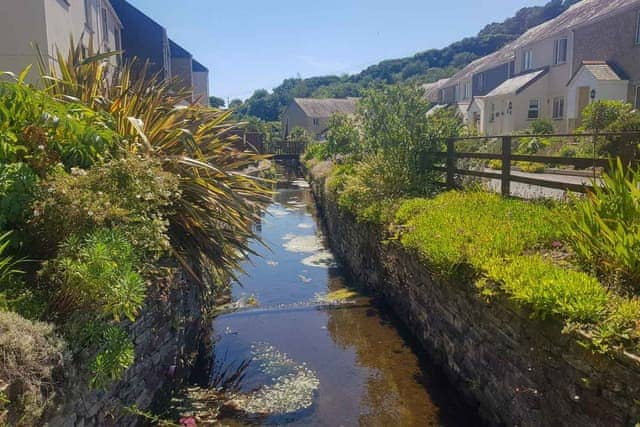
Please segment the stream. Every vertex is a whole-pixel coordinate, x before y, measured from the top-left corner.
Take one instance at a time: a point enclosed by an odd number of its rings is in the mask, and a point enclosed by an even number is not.
[[[277,191],[257,230],[267,247],[257,242],[252,243],[252,249],[260,255],[244,261],[242,273],[232,288],[232,310],[213,321],[214,341],[212,352],[210,387],[226,385],[235,409],[221,419],[223,425],[396,426],[477,425],[477,416],[461,403],[457,395],[428,360],[398,321],[380,304],[350,288],[324,240],[308,185],[303,179],[293,177]]]

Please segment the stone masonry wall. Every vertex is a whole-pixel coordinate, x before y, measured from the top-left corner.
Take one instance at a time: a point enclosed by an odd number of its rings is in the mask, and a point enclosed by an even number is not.
[[[373,226],[356,222],[352,215],[340,210],[330,194],[326,193],[322,177],[312,177],[312,186],[321,215],[324,220],[330,245],[353,280],[384,298],[454,385],[491,425],[546,426],[634,426],[640,419],[640,365],[628,358],[611,358],[593,354],[579,345],[575,336],[561,334],[561,321],[532,319],[529,312],[514,305],[505,297],[495,297],[488,301],[483,299],[471,284],[444,283],[432,274],[418,256],[393,243],[380,243],[381,232]]]
[[[71,373],[67,381],[66,393],[54,414],[50,414],[46,424],[53,427],[106,426],[129,426],[137,424],[138,418],[121,409],[133,405],[143,410],[148,409],[157,397],[170,382],[197,344],[195,337],[202,331],[201,318],[202,308],[197,285],[193,283],[187,274],[178,268],[176,274],[169,274],[158,288],[167,289],[166,295],[155,295],[148,298],[145,306],[134,323],[125,325],[134,341],[136,357],[133,367],[129,368],[122,379],[105,391],[95,391],[88,388],[88,372]],[[90,360],[91,356],[87,354],[82,356]]]

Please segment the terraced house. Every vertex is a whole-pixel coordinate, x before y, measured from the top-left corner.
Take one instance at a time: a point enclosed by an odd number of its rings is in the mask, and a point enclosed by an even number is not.
[[[192,54],[168,39],[166,29],[125,0],[1,0],[0,5],[0,71],[20,72],[30,64],[36,64],[37,56],[33,45],[37,45],[43,54],[55,64],[58,50],[66,57],[70,46],[70,37],[86,46],[91,42],[95,49],[104,52],[124,50],[124,58],[137,57],[152,64],[152,71],[161,73],[164,78],[180,78],[186,86],[193,88],[193,101],[208,105],[209,70],[193,58]],[[36,79],[36,73],[32,72],[29,78],[33,83]],[[110,59],[117,66],[117,57]],[[172,62],[177,72],[172,73]]]
[[[493,54],[474,61],[451,78],[446,83],[438,82],[438,93],[434,93],[433,86],[427,87],[427,97],[441,104],[456,105],[467,123],[474,124],[481,133],[488,135],[504,134],[528,128],[532,121],[540,119],[552,120],[556,132],[568,132],[579,126],[582,111],[591,101],[608,99],[628,101],[640,107],[640,0],[583,0],[555,18],[529,30],[520,37]]]
[[[82,39],[86,45],[92,38],[93,46],[104,51],[113,51],[121,49],[121,33],[123,26],[108,0],[89,0],[79,1],[57,0],[2,0],[0,4],[0,70],[18,73],[31,64],[35,64],[37,56],[33,45],[37,45],[40,51],[55,64],[58,50],[65,56],[70,48],[70,35],[77,43]],[[35,71],[30,74],[31,81],[35,80]]]

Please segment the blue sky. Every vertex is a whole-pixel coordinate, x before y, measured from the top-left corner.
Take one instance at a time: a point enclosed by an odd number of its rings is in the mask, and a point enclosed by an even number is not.
[[[466,36],[474,35],[487,24],[512,16],[520,7],[545,4],[546,0],[328,0],[314,2],[303,0],[185,0],[178,2],[162,0],[130,0],[134,5],[166,27],[170,37],[187,49],[211,71],[211,94],[225,98],[247,98],[257,88],[271,89],[288,77],[351,73],[357,72],[381,60],[407,56],[426,49],[443,47]]]

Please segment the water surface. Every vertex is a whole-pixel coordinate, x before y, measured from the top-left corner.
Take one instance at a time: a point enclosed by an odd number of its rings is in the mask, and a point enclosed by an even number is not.
[[[252,246],[260,255],[247,260],[243,266],[246,272],[232,288],[232,299],[242,308],[238,311],[217,317],[213,325],[216,341],[213,356],[217,366],[232,367],[246,360],[250,361],[238,388],[238,395],[252,417],[233,417],[223,420],[226,425],[262,424],[267,425],[353,426],[396,426],[473,425],[475,418],[458,400],[455,394],[421,355],[397,321],[366,296],[356,295],[344,300],[330,297],[348,286],[326,245],[318,224],[310,192],[304,181],[296,180],[288,188],[279,189],[257,230],[269,249],[256,242]]]

